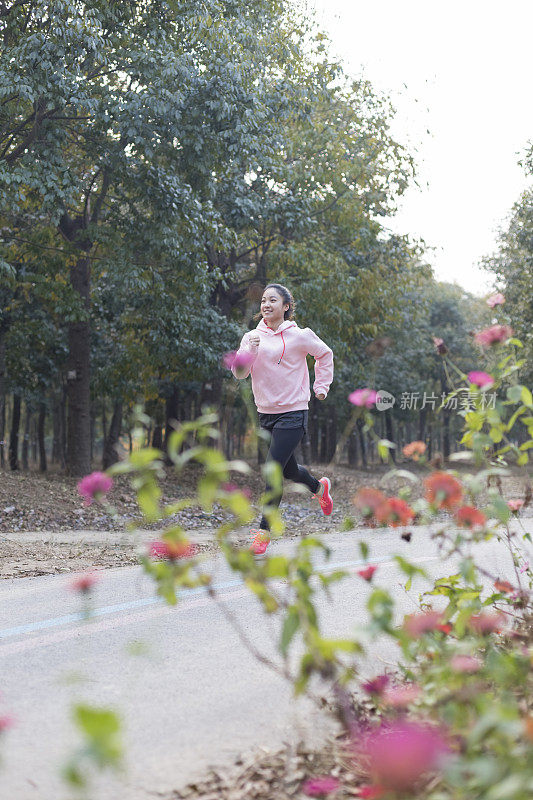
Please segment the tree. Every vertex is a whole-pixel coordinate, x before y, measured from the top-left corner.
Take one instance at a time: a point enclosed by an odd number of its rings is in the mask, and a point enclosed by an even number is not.
[[[205,241],[225,237],[212,205],[213,177],[221,163],[226,163],[247,152],[261,125],[263,54],[273,48],[269,38],[283,12],[282,4],[259,0],[256,4],[225,2],[159,2],[102,3],[98,0],[52,0],[38,4],[14,3],[0,19],[5,46],[0,59],[0,185],[5,192],[5,214],[12,220],[17,214],[56,225],[56,246],[62,245],[70,285],[79,299],[77,313],[68,323],[68,469],[73,474],[82,474],[90,469],[90,310],[95,263],[121,270],[139,274],[158,263],[172,270],[174,258],[187,252],[189,270],[194,270],[204,253]],[[195,280],[207,282],[207,270],[201,268]],[[26,206],[27,197],[32,203],[31,213]]]

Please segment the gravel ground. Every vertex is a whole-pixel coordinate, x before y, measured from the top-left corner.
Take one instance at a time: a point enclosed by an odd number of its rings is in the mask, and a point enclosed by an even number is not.
[[[1,470],[0,475],[0,579],[130,565],[138,560],[138,546],[133,539],[130,544],[124,534],[129,525],[141,524],[134,493],[124,475],[117,479],[108,499],[117,512],[110,516],[100,504],[84,507],[76,488],[77,481],[57,473],[45,475],[29,472],[12,472]],[[281,507],[288,537],[351,527],[361,521],[351,501],[357,489],[365,485],[377,486],[389,469],[383,466],[370,471],[354,470],[345,466],[311,465],[310,470],[317,475],[328,474],[332,481],[332,492],[335,503],[333,514],[325,519],[317,502],[308,495],[287,489]],[[213,513],[207,513],[198,506],[187,509],[167,519],[166,523],[174,521],[182,525],[196,542],[200,536],[200,549],[210,549],[212,545],[204,534],[217,528],[228,517],[222,508],[216,504]],[[162,484],[164,502],[172,502],[192,494],[201,473],[198,465],[191,465],[188,470],[176,476],[170,469],[166,471]],[[232,474],[231,481],[239,486],[250,490],[252,502],[257,506],[264,482],[256,467],[251,475]],[[502,488],[506,499],[524,497],[528,476],[522,472],[503,479]],[[389,478],[383,489],[392,494],[398,491],[404,480]],[[156,523],[150,527],[155,538],[163,523]],[[88,532],[102,531],[105,535],[97,541]],[[413,490],[413,499],[420,496],[422,486],[417,484]],[[74,532],[65,542],[56,534]],[[523,516],[532,516],[532,507],[524,509]],[[421,479],[426,474],[421,468],[414,467]],[[407,463],[401,467],[413,469],[413,464]]]

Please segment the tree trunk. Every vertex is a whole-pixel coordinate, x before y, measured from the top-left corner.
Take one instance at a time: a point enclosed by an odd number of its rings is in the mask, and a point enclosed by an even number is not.
[[[163,449],[163,424],[157,423],[154,427],[152,438],[152,442],[151,443],[154,448],[161,450]]]
[[[355,428],[350,432],[348,440],[348,463],[350,467],[356,467],[357,463],[357,432]]]
[[[337,424],[338,420],[337,413],[337,409],[335,405],[331,405],[329,409],[328,432],[328,456],[327,460],[329,464],[333,459],[335,455],[337,443]],[[342,459],[342,452],[340,456]]]
[[[106,398],[102,399],[102,421],[103,439],[104,443],[107,439],[107,425],[106,406],[105,399]]]
[[[357,421],[357,429],[359,437],[359,441],[361,456],[361,462],[363,469],[367,469],[368,466],[367,451],[364,432],[363,430],[364,424],[360,417]]]
[[[61,463],[61,399],[54,394],[52,401],[52,448],[51,459],[53,463]]]
[[[9,445],[9,457],[10,469],[14,471],[19,469],[18,456],[18,442],[20,421],[21,403],[21,397],[17,394],[13,394],[13,407]]]
[[[385,419],[386,437],[389,441],[398,444],[395,441],[393,425],[392,413],[389,409],[385,413]],[[396,463],[396,448],[392,448],[389,450],[393,463],[397,464]]]
[[[45,443],[45,430],[46,408],[46,404],[42,401],[39,406],[38,427],[38,436],[37,434],[39,453],[39,468],[40,472],[46,472],[47,466]]]
[[[37,463],[37,449],[38,445],[37,438],[38,415],[36,419],[35,415],[32,420],[31,435],[31,459],[33,464],[36,465]]]
[[[167,463],[171,463],[168,457],[168,449],[170,436],[175,429],[176,424],[178,420],[178,415],[179,411],[178,407],[179,395],[179,388],[175,385],[174,385],[170,396],[166,399],[165,410],[165,425],[164,450],[167,455]]]
[[[426,415],[427,413],[425,408],[420,410],[419,419],[419,432],[418,439],[423,442],[425,442],[426,430]]]
[[[32,411],[26,402],[25,407],[25,421],[21,455],[22,469],[26,471],[29,469],[29,445]]]
[[[116,448],[121,434],[122,418],[123,405],[122,400],[116,400],[113,409],[113,413],[108,435],[104,442],[103,451],[103,468],[107,469],[113,464],[119,461],[118,453]]]
[[[5,339],[5,330],[0,325],[0,466],[5,466],[5,444],[6,422],[6,405],[5,382],[5,358],[6,354]]]
[[[87,319],[70,323],[68,329],[67,389],[68,405],[67,432],[67,472],[73,476],[82,476],[90,472],[91,467],[90,458],[90,334],[90,321]],[[90,302],[90,258],[85,255],[78,258],[77,262],[70,267],[70,279],[72,287],[80,296],[88,315]]]

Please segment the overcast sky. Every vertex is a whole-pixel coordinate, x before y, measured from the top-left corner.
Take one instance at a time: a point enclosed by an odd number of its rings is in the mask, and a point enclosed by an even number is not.
[[[363,75],[391,97],[398,113],[393,132],[400,141],[408,143],[417,160],[420,189],[412,187],[402,199],[398,216],[386,223],[394,230],[423,238],[435,250],[427,253],[438,280],[455,281],[477,295],[490,288],[490,276],[476,266],[481,258],[495,249],[497,231],[521,193],[531,182],[517,162],[533,138],[532,67],[533,0],[448,0],[444,2],[421,0],[308,0],[316,8],[320,25],[331,37],[333,52],[341,59],[348,74]]]

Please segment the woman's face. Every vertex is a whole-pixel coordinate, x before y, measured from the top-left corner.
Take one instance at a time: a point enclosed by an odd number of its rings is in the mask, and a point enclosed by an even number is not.
[[[289,308],[289,304],[283,302],[283,299],[279,293],[273,288],[267,288],[263,294],[261,302],[261,313],[264,320],[268,323],[269,320],[283,320],[285,311]]]

